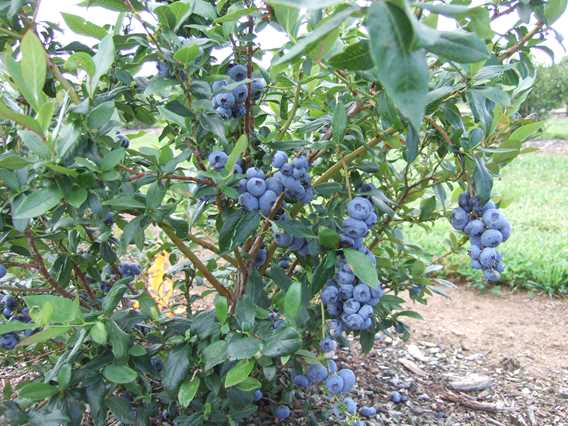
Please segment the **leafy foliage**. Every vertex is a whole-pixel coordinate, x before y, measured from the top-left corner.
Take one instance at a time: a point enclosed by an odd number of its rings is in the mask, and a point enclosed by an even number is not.
[[[536,70],[536,79],[534,85],[534,89],[527,98],[521,109],[522,114],[535,114],[542,117],[547,115],[555,109],[567,107],[568,93],[568,60],[564,59],[561,62],[547,66],[539,66]]]
[[[522,141],[541,124],[515,118],[535,79],[529,53],[567,5],[551,0],[546,5],[504,2],[481,6],[387,0],[360,5],[338,0],[246,2],[164,2],[93,0],[84,3],[117,12],[114,24],[95,23],[67,13],[62,17],[72,32],[92,38],[92,44],[58,42],[56,24],[36,21],[37,2],[0,0],[0,46],[3,50],[0,86],[3,152],[0,158],[2,262],[9,270],[2,282],[15,291],[48,293],[6,300],[3,348],[19,344],[7,358],[29,351],[47,354],[34,380],[6,392],[0,415],[9,424],[80,424],[84,420],[103,426],[109,417],[126,424],[233,424],[260,411],[290,416],[291,373],[323,360],[317,348],[329,331],[328,317],[321,308],[320,292],[345,262],[378,293],[364,330],[353,331],[368,352],[377,332],[409,334],[403,318],[418,318],[398,295],[406,289],[420,303],[436,289],[432,274],[441,267],[429,261],[419,247],[404,239],[400,226],[408,222],[423,227],[448,216],[448,208],[463,187],[486,201],[491,195],[493,175],[522,152]],[[343,220],[348,202],[357,195],[367,198],[376,212],[366,212],[374,227],[349,222],[356,238],[349,242]],[[525,18],[502,37],[494,37],[490,19],[517,11]],[[288,43],[268,53],[261,48],[262,30],[269,25],[287,35]],[[145,131],[122,134],[124,128],[155,126],[161,131],[152,147],[139,142]],[[353,379],[346,373],[344,378],[331,377],[326,384],[331,396],[342,382],[351,390]],[[437,30],[438,15],[452,18],[460,29],[450,32]],[[280,174],[278,196],[264,199],[269,180]],[[139,70],[157,64],[156,74],[143,78]],[[246,204],[239,195],[241,180],[251,198]],[[277,234],[292,240],[288,248],[278,247]],[[274,54],[268,70],[259,65],[267,54]],[[285,151],[285,161],[272,162],[276,151]],[[524,24],[533,13],[538,23],[533,29]],[[219,48],[230,49],[229,57],[220,60]],[[161,292],[160,280],[175,284]],[[358,422],[358,414],[349,414],[348,422]]]

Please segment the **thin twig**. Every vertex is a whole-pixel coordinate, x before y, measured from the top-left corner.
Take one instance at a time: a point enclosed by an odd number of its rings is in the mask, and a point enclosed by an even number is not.
[[[523,37],[514,45],[505,51],[500,55],[498,57],[499,60],[507,59],[523,47],[523,45],[533,37],[536,33],[540,31],[544,24],[542,21],[539,21],[531,31],[530,31]]]

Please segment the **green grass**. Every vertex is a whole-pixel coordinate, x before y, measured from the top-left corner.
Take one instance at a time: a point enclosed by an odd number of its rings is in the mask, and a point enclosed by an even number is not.
[[[539,138],[543,140],[558,139],[564,140],[568,140],[568,119],[550,118],[552,119],[547,120],[546,125],[543,132]]]
[[[512,287],[534,290],[550,294],[568,294],[568,184],[568,156],[555,156],[534,153],[520,157],[503,170],[501,179],[495,182],[494,194],[507,200],[508,204],[503,210],[513,225],[513,233],[510,239],[500,247],[504,255],[507,270],[503,277]],[[407,239],[423,246],[428,253],[435,257],[449,251],[448,236],[452,231],[447,221],[438,221],[429,232],[415,227],[406,230]],[[474,285],[482,285],[481,274],[469,268],[469,259],[463,250],[463,254],[449,256],[446,260],[448,273],[461,275],[471,279]]]

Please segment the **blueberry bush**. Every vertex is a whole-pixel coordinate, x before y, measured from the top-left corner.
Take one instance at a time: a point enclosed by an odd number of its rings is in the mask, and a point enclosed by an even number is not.
[[[403,236],[402,224],[427,227],[438,219],[449,220],[461,233],[452,234],[452,250],[459,250],[470,238],[472,266],[484,269],[487,279],[496,280],[505,266],[495,247],[506,240],[512,228],[491,199],[493,178],[523,150],[522,142],[541,126],[517,114],[535,81],[530,51],[544,40],[567,3],[560,0],[537,2],[496,1],[477,7],[464,0],[454,3],[383,0],[356,2],[333,0],[204,1],[84,0],[83,7],[114,11],[114,22],[96,22],[64,12],[67,28],[91,41],[62,43],[57,24],[39,19],[40,0],[0,0],[0,103],[1,137],[0,284],[3,319],[0,324],[0,342],[3,364],[17,363],[29,373],[16,386],[6,385],[0,407],[0,423],[14,425],[107,424],[237,425],[259,416],[283,423],[306,416],[311,422],[361,425],[378,410],[354,400],[357,379],[352,367],[333,354],[358,340],[364,353],[371,350],[377,333],[409,334],[405,321],[420,316],[406,307],[401,293],[422,304],[446,282],[435,275],[442,268]],[[146,284],[163,279],[173,283],[173,295],[164,302]],[[262,47],[271,29],[288,40],[276,49]],[[304,396],[320,394],[325,405],[308,411]],[[519,16],[512,27],[493,32],[501,16]],[[140,142],[145,131],[150,126],[159,131],[152,147]],[[171,267],[157,278],[148,271],[166,258]],[[437,29],[440,16],[455,24],[456,31]],[[394,392],[391,401],[404,404],[407,395]]]

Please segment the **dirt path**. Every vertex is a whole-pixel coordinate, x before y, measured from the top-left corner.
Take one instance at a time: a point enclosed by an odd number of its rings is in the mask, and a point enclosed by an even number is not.
[[[529,295],[525,293],[495,295],[490,293],[482,294],[475,290],[459,287],[449,292],[450,299],[434,296],[430,298],[428,305],[415,304],[413,308],[423,316],[425,321],[415,321],[412,325],[415,334],[414,339],[431,341],[448,346],[459,346],[466,351],[486,353],[491,361],[500,362],[507,358],[515,360],[532,374],[543,377],[561,372],[568,376],[568,301]]]

